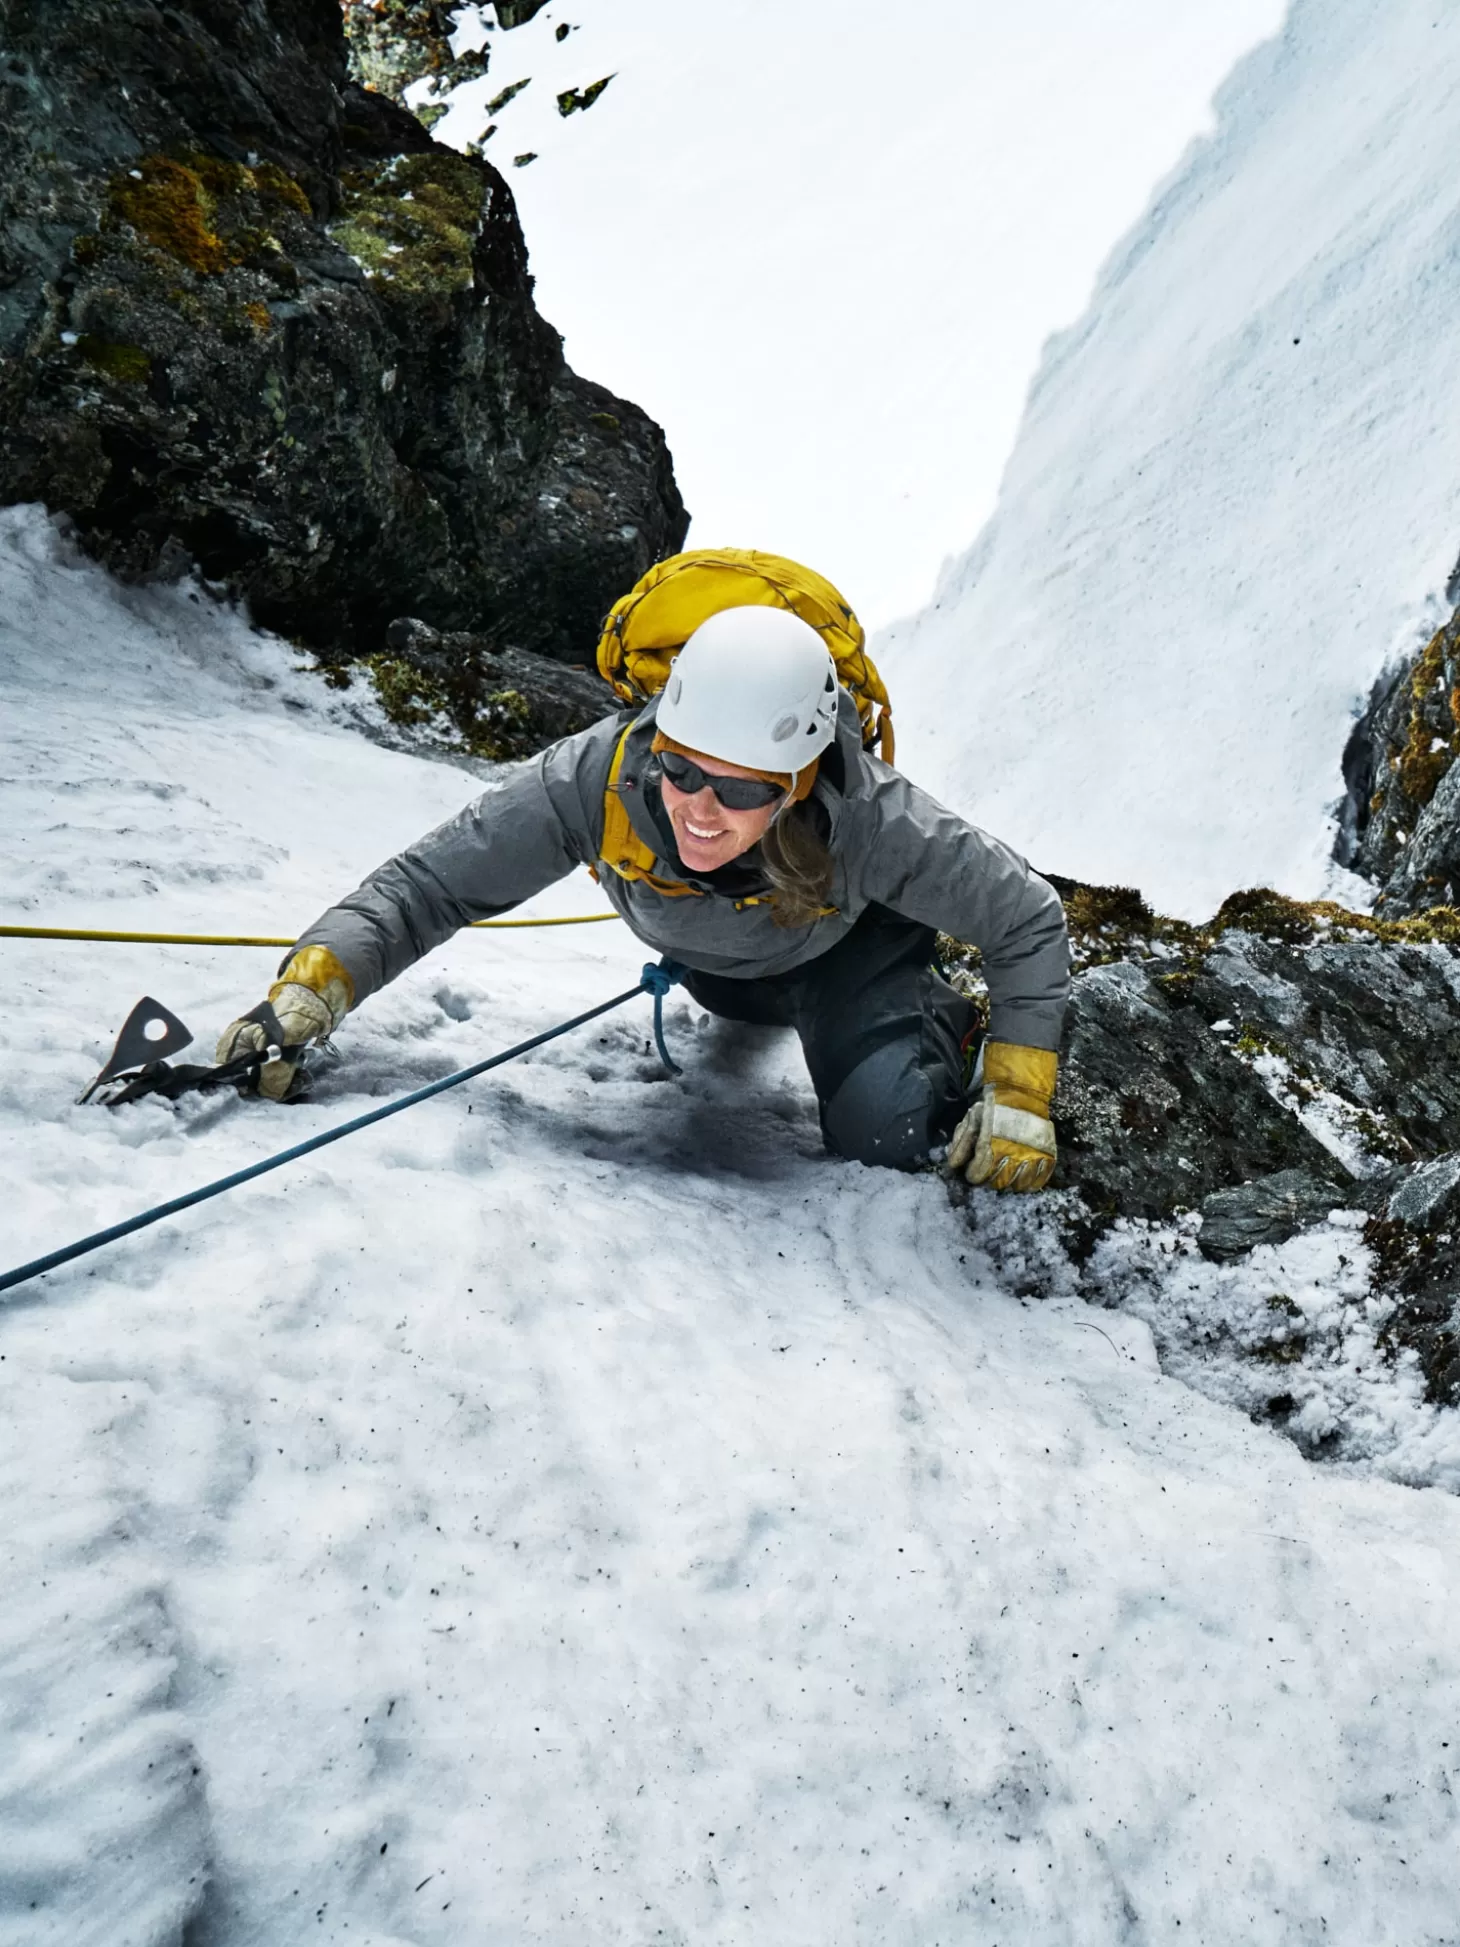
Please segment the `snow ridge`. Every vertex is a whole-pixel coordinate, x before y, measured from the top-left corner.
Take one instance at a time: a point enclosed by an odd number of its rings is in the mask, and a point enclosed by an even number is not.
[[[1295,0],[1280,39],[1250,54],[1219,94],[1217,132],[1196,144],[1103,272],[1084,321],[1049,344],[989,528],[944,578],[933,605],[882,643],[907,762],[920,779],[1052,870],[1105,883],[1137,883],[1162,910],[1202,919],[1237,887],[1264,882],[1303,896],[1323,890],[1348,725],[1382,664],[1432,627],[1460,533],[1460,476],[1453,432],[1460,401],[1449,333],[1460,291],[1460,222],[1452,203],[1460,134],[1446,106],[1460,77],[1460,20],[1419,0]]]

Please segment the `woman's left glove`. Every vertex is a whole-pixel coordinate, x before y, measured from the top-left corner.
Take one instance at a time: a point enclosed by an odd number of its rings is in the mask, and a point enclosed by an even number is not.
[[[1059,1067],[1055,1052],[994,1041],[985,1044],[982,1093],[960,1122],[949,1144],[946,1161],[949,1173],[962,1172],[972,1185],[987,1184],[997,1190],[1041,1190],[1050,1180],[1058,1155],[1050,1111]]]
[[[354,1000],[353,979],[330,949],[310,945],[295,952],[268,993],[268,1001],[280,1030],[281,1057],[263,1064],[258,1075],[259,1094],[277,1102],[285,1099],[293,1085],[300,1062],[288,1059],[290,1049],[300,1053],[306,1045],[324,1040],[341,1024]],[[276,1040],[264,1023],[249,1015],[230,1023],[218,1041],[214,1060],[220,1065],[245,1053],[263,1053]]]

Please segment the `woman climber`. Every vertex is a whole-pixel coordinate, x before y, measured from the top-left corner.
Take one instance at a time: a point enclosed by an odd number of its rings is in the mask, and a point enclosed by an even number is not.
[[[863,651],[861,629],[829,583],[778,557],[722,549],[661,562],[610,614],[599,667],[642,706],[557,742],[368,878],[304,932],[269,993],[276,1025],[245,1016],[223,1032],[216,1059],[281,1046],[259,1073],[260,1092],[278,1100],[289,1094],[304,1046],[332,1035],[348,1011],[469,922],[499,915],[585,864],[638,938],[683,965],[687,992],[716,1016],[797,1030],[815,1089],[827,1148],[865,1163],[912,1166],[946,1143],[948,1166],[997,1189],[1034,1190],[1047,1184],[1057,1155],[1050,1111],[1070,972],[1063,910],[1055,891],[1008,848],[946,810],[870,752],[887,697]],[[979,947],[990,996],[990,1033],[970,1074],[975,1012],[933,965],[937,929]]]

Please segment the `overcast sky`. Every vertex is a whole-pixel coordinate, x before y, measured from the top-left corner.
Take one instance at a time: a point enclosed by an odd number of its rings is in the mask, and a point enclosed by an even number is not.
[[[698,544],[755,545],[801,557],[834,578],[871,626],[924,604],[943,558],[966,548],[988,514],[1044,337],[1080,314],[1099,263],[1210,115],[1210,97],[1237,57],[1280,24],[1279,0],[777,0],[557,0],[530,25],[493,39],[492,65],[478,99],[528,75],[533,83],[502,111],[487,150],[517,191],[543,313],[561,329],[574,367],[643,405],[666,426]],[[616,72],[589,112],[560,118],[554,95]],[[436,132],[460,140],[483,120],[462,107]],[[531,148],[538,160],[514,169],[511,157]]]

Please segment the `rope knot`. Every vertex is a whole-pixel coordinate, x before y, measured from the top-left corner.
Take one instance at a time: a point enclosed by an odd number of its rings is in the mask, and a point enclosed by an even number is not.
[[[642,970],[641,983],[644,990],[658,999],[666,997],[674,985],[683,979],[686,969],[677,963],[666,958],[657,963],[646,963]]]

